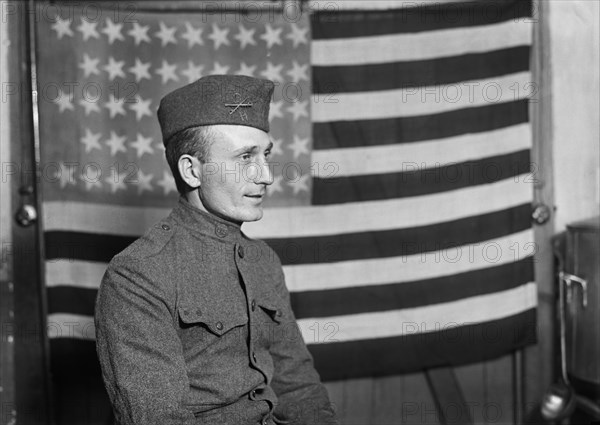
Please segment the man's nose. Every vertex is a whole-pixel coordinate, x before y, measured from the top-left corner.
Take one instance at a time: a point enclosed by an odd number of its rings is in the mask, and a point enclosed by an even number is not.
[[[264,160],[260,160],[253,164],[251,174],[252,172],[251,180],[256,184],[260,184],[271,185],[274,181],[272,170],[268,161]]]

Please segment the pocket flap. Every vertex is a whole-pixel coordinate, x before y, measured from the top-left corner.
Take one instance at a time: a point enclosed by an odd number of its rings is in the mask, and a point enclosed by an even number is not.
[[[215,334],[220,336],[232,329],[238,326],[244,326],[247,322],[247,315],[234,309],[226,310],[220,310],[215,306],[211,306],[189,305],[183,304],[177,307],[180,320],[186,325],[203,324],[209,330]]]

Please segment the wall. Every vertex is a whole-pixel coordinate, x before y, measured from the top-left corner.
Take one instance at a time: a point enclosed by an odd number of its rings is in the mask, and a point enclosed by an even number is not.
[[[569,222],[600,214],[600,170],[599,166],[600,148],[599,62],[600,42],[600,2],[584,0],[571,1],[563,0],[552,0],[547,4],[550,32],[549,49],[551,65],[552,121],[554,184],[554,197],[557,208],[555,218],[555,230],[560,233]]]

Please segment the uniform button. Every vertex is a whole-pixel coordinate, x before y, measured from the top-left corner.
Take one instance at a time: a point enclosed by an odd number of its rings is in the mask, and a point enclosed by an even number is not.
[[[252,358],[255,363],[257,362],[257,357],[255,353],[256,352],[252,352]]]
[[[281,317],[282,315],[282,314],[281,310],[277,310],[275,314],[277,318],[278,317]]]
[[[222,330],[223,328],[223,326],[222,321],[221,323],[220,321],[216,323],[216,327],[218,330]]]
[[[161,226],[163,230],[168,231],[170,230],[170,226],[166,224],[162,224],[162,226]]]
[[[215,232],[218,237],[223,238],[227,236],[228,232],[227,228],[223,225],[220,225],[220,224],[215,227]]]
[[[251,310],[254,311],[256,310],[256,301],[254,298],[251,303]]]
[[[186,316],[190,315],[189,314],[189,311],[185,309],[183,311],[183,315]]]

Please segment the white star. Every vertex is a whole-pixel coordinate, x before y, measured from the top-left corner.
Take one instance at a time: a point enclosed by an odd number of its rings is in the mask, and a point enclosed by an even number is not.
[[[110,18],[106,18],[106,25],[101,32],[107,35],[109,44],[113,44],[114,41],[118,39],[122,41],[126,38],[121,34],[121,30],[124,24],[117,24],[113,22]]]
[[[294,102],[293,105],[288,108],[287,107],[287,112],[293,114],[294,120],[295,121],[304,116],[304,117],[308,117],[307,107],[309,102],[305,101],[297,101],[299,102]]]
[[[188,66],[185,70],[181,71],[181,75],[182,74],[188,78],[188,82],[191,83],[196,80],[200,78],[203,70],[204,66],[200,65],[196,66],[192,61],[188,61]]]
[[[152,191],[153,190],[152,186],[150,182],[152,180],[153,176],[152,174],[144,174],[141,169],[138,169],[137,175],[138,195],[142,193],[146,190],[148,191]]]
[[[293,156],[296,160],[300,155],[305,154],[309,155],[309,150],[308,146],[310,139],[308,138],[301,138],[294,134],[294,141],[287,147],[293,152]]]
[[[273,156],[278,155],[283,155],[282,147],[283,141],[280,139],[276,139],[272,138],[272,140],[271,140],[273,144],[271,151],[271,153]]]
[[[308,192],[309,175],[308,174],[304,174],[298,178],[298,180],[292,182],[292,181],[288,182],[288,185],[292,187],[293,191],[294,196],[295,195],[301,192]]]
[[[163,177],[157,184],[163,188],[163,194],[166,195],[172,191],[177,192],[175,181],[173,177],[169,172],[165,171],[163,171]]]
[[[115,167],[111,167],[111,175],[104,180],[110,185],[111,193],[115,193],[119,190],[126,190],[125,180],[130,172],[126,172],[118,174]]]
[[[283,105],[284,104],[282,100],[274,102],[273,101],[270,105],[269,116],[269,120],[271,120],[278,117],[279,118],[283,118],[284,116],[282,109]]]
[[[283,177],[280,175],[274,177],[273,182],[267,189],[269,194],[271,195],[278,192],[283,192],[282,183]]]
[[[100,112],[100,108],[96,100],[93,101],[85,98],[85,93],[83,98],[78,101],[79,105],[83,107],[85,110],[85,115],[87,116],[92,112]]]
[[[131,147],[137,150],[137,158],[141,158],[145,152],[146,153],[153,154],[154,150],[151,146],[153,140],[151,137],[145,138],[141,133],[137,133],[137,139],[131,143]]]
[[[227,74],[229,71],[230,66],[222,65],[218,62],[215,62],[214,68],[211,70],[210,74],[216,75],[219,74]]]
[[[303,80],[309,80],[308,73],[308,64],[300,65],[294,59],[293,66],[291,70],[287,71],[287,73],[290,77],[292,82],[299,82]]]
[[[163,84],[167,83],[170,80],[174,80],[176,83],[179,79],[175,73],[177,65],[170,65],[166,60],[162,60],[162,67],[155,71],[157,74],[161,75]]]
[[[60,187],[63,188],[69,185],[76,185],[76,180],[74,174],[76,170],[76,163],[72,163],[66,164],[62,161],[60,164],[60,169],[55,173],[55,177],[60,180]]]
[[[80,141],[85,147],[85,152],[87,153],[94,149],[102,150],[102,148],[99,142],[100,136],[101,138],[101,133],[92,133],[89,128],[85,128],[85,136],[80,139]]]
[[[277,66],[273,65],[269,60],[267,63],[267,68],[263,71],[261,72],[261,76],[262,76],[267,79],[274,81],[283,81],[283,78],[281,74],[283,66],[283,64],[281,64]]]
[[[308,44],[307,36],[309,28],[308,27],[300,28],[297,24],[293,23],[291,25],[291,32],[285,37],[293,41],[293,47],[296,48],[300,44]]]
[[[114,118],[117,115],[121,115],[125,116],[126,112],[124,108],[124,98],[122,99],[115,98],[113,93],[109,94],[109,99],[104,105],[110,112],[110,118]]]
[[[153,117],[150,110],[151,100],[152,99],[144,100],[140,97],[142,96],[137,95],[134,102],[130,102],[129,109],[136,113],[136,120],[139,121],[145,116]]]
[[[192,48],[195,44],[203,45],[203,41],[201,36],[203,29],[201,28],[197,29],[190,24],[191,23],[186,22],[185,24],[186,30],[181,37],[186,40],[187,40],[188,44],[188,48]]]
[[[122,68],[123,68],[125,61],[116,61],[111,55],[109,58],[109,63],[102,68],[109,73],[109,80],[114,80],[117,76],[125,79],[125,74]]]
[[[84,53],[83,62],[79,63],[79,68],[83,69],[86,78],[93,74],[100,74],[98,67],[99,59],[91,59],[87,53]]]
[[[122,152],[127,153],[125,146],[126,137],[122,136],[118,136],[115,132],[111,130],[110,137],[105,143],[110,148],[111,156],[115,156],[117,152]]]
[[[238,40],[241,44],[241,48],[244,50],[247,45],[256,45],[256,41],[254,40],[253,36],[256,30],[252,28],[247,30],[243,25],[240,25],[238,34],[233,37]]]
[[[214,41],[214,49],[217,50],[222,45],[230,45],[229,39],[227,37],[229,30],[228,28],[221,29],[215,24],[212,25],[213,30],[212,33],[207,37]]]
[[[69,36],[73,36],[73,32],[70,27],[72,21],[69,19],[64,19],[64,20],[57,16],[56,18],[56,22],[52,24],[51,28],[56,31],[58,39],[62,39],[62,37],[66,35]]]
[[[148,26],[141,26],[138,22],[134,22],[133,27],[127,34],[134,38],[135,45],[137,46],[142,42],[146,42],[151,43],[151,40],[147,33],[150,27]]]
[[[158,32],[154,33],[156,37],[161,39],[161,44],[163,48],[170,43],[177,44],[175,36],[176,27],[167,27],[162,21],[159,23],[160,29]]]
[[[259,37],[264,40],[267,44],[267,49],[271,49],[275,44],[282,45],[281,35],[282,29],[283,28],[273,29],[270,24],[266,24],[265,28],[266,30],[264,34]]]
[[[61,90],[60,90],[56,98],[52,100],[53,102],[59,106],[59,110],[62,114],[65,110],[74,110],[74,107],[72,103],[71,93],[65,92]]]
[[[238,75],[244,75],[253,76],[256,69],[256,66],[252,66],[246,65],[246,63],[245,62],[241,62],[240,69],[235,73]]]
[[[135,65],[128,70],[135,75],[136,82],[140,82],[144,78],[151,80],[151,76],[149,72],[150,63],[145,63],[141,62],[139,58],[135,58]]]
[[[86,41],[91,37],[92,38],[99,38],[100,36],[97,30],[96,29],[97,23],[90,22],[82,18],[81,19],[81,23],[77,28],[77,30],[81,32],[83,37],[83,40]]]
[[[102,184],[100,180],[101,170],[95,166],[91,166],[84,169],[86,170],[82,172],[80,178],[81,180],[85,181],[86,191],[90,191],[92,189],[96,187],[102,189]]]

